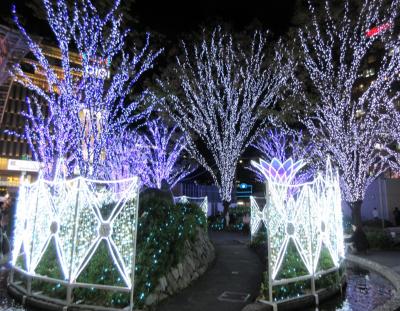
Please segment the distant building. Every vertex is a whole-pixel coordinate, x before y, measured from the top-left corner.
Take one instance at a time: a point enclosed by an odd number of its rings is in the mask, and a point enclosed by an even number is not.
[[[45,76],[39,65],[32,56],[21,35],[16,31],[4,26],[0,25],[0,190],[8,189],[9,192],[15,192],[19,185],[21,175],[25,175],[28,180],[35,180],[39,166],[37,162],[32,161],[32,152],[26,140],[20,137],[10,134],[10,132],[23,134],[25,123],[25,117],[21,114],[26,108],[26,99],[33,93],[12,78],[9,73],[10,68],[15,64],[19,63],[27,76],[36,84],[46,89],[47,85],[47,81]],[[61,54],[59,49],[41,43],[42,51],[49,61],[56,73],[60,76],[62,75],[62,69],[60,66]],[[78,54],[70,53],[70,61],[75,64],[81,64],[81,60]],[[47,106],[43,105],[44,113]],[[42,41],[38,37],[37,41]]]

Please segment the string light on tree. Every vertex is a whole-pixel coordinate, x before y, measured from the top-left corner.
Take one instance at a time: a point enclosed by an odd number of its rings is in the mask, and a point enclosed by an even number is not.
[[[177,59],[176,73],[179,80],[179,92],[183,96],[178,96],[172,92],[166,97],[165,104],[171,116],[187,134],[188,150],[192,156],[210,173],[219,190],[220,195],[224,203],[225,214],[227,212],[233,188],[237,165],[241,154],[257,135],[272,120],[267,116],[261,116],[263,110],[273,106],[280,97],[282,88],[291,76],[293,65],[291,58],[286,59],[282,43],[278,42],[271,57],[267,60],[264,53],[267,43],[266,34],[255,32],[249,47],[245,49],[236,42],[231,35],[223,31],[220,27],[216,27],[208,38],[205,33],[201,42],[189,48],[183,42],[184,56]],[[167,84],[161,83],[166,91],[170,92]]]
[[[146,162],[146,156],[143,151],[144,147],[144,143],[142,137],[135,131],[126,130],[126,131],[109,138],[108,144],[112,146],[105,155],[105,160],[103,165],[100,170],[102,173],[101,178],[112,180],[116,180],[128,178],[131,176],[140,176],[141,185],[149,183],[149,176],[147,175]]]
[[[300,119],[312,136],[315,150],[321,160],[328,154],[340,171],[342,196],[352,209],[353,220],[361,227],[361,206],[367,188],[373,180],[387,169],[387,158],[386,147],[392,142],[397,126],[394,121],[392,108],[400,95],[393,88],[394,82],[399,80],[398,71],[400,60],[399,39],[393,32],[393,24],[400,11],[400,1],[394,0],[387,7],[380,1],[363,0],[356,18],[352,18],[349,1],[345,1],[342,13],[337,17],[332,14],[329,1],[325,1],[325,5],[318,14],[314,6],[310,5],[312,17],[310,25],[298,31],[302,50],[303,64],[313,88],[313,96],[303,94],[306,107],[311,113],[306,117]],[[379,67],[372,82],[364,85],[362,89],[358,88],[361,74],[372,48],[382,51],[382,57],[379,62]],[[387,25],[375,32],[369,33],[376,25]]]
[[[35,70],[40,70],[45,76],[46,86],[37,86],[28,75],[24,73],[20,65],[13,66],[12,72],[17,81],[34,92],[32,98],[36,105],[27,102],[28,107],[26,115],[28,122],[23,136],[27,138],[36,160],[45,164],[47,177],[52,179],[57,161],[61,158],[67,159],[68,172],[71,176],[75,166],[79,167],[79,173],[83,176],[96,176],[102,173],[97,170],[104,162],[104,155],[112,146],[112,138],[125,130],[127,125],[140,120],[149,113],[151,106],[144,107],[143,103],[150,98],[150,94],[146,89],[131,100],[126,98],[143,73],[152,67],[155,59],[161,51],[153,52],[149,51],[149,34],[147,34],[141,49],[133,49],[132,56],[124,51],[126,37],[129,30],[121,30],[121,17],[115,13],[121,1],[117,0],[104,17],[100,17],[91,0],[82,0],[69,7],[67,0],[58,0],[54,3],[48,0],[43,0],[49,24],[60,50],[61,58],[61,73],[58,73],[46,56],[39,44],[29,36],[17,17],[15,7],[13,8],[14,20],[36,61]],[[72,58],[74,54],[81,55],[80,64],[75,64]],[[42,100],[48,108],[49,116],[42,113]],[[113,71],[105,76],[98,66]],[[49,151],[43,146],[50,146]],[[109,69],[111,62],[113,67]],[[94,67],[98,69],[88,70]]]
[[[144,156],[145,164],[142,173],[144,175],[143,182],[147,187],[161,189],[162,181],[166,180],[171,189],[174,185],[196,169],[196,165],[182,162],[182,155],[187,145],[186,137],[178,131],[178,124],[170,128],[159,119],[147,122],[147,131],[142,137],[143,144],[140,149]]]

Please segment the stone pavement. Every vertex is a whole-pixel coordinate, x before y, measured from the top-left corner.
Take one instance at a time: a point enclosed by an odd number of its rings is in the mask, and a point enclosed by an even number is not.
[[[244,244],[250,240],[242,233],[216,232],[211,232],[210,237],[214,244],[216,252],[216,262],[210,267],[208,271],[190,286],[175,296],[169,298],[164,301],[157,307],[157,311],[215,311],[239,311],[247,304],[253,301],[259,292],[262,274],[265,270],[257,255]]]

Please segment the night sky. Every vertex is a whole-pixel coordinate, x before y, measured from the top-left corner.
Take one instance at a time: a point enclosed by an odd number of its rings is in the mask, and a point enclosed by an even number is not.
[[[167,39],[174,41],[183,35],[188,34],[194,31],[198,31],[205,26],[212,26],[219,22],[231,24],[234,31],[240,31],[244,29],[248,26],[257,23],[261,28],[270,30],[277,35],[281,35],[287,31],[293,14],[296,0],[283,0],[277,1],[255,0],[238,1],[220,0],[204,0],[200,1],[176,0],[161,1],[141,0],[135,0],[130,7],[130,13],[135,21],[132,26],[141,31],[154,31],[160,34]],[[48,32],[43,30],[47,26],[31,16],[33,15],[32,9],[27,8],[25,4],[27,0],[0,0],[0,7],[1,23],[10,18],[10,11],[11,3],[16,3],[19,14],[30,24],[27,29],[42,35]],[[130,0],[122,0],[126,4]],[[98,4],[99,0],[93,2]]]
[[[294,10],[294,0],[271,1],[261,0],[234,1],[224,0],[214,0],[190,1],[180,0],[160,1],[157,5],[153,2],[148,0],[137,0],[133,7],[133,11],[138,15],[139,23],[166,35],[171,38],[182,33],[198,30],[200,26],[209,25],[218,22],[226,22],[233,25],[235,30],[241,30],[255,21],[258,20],[264,28],[268,28],[277,34],[281,34],[287,30]]]

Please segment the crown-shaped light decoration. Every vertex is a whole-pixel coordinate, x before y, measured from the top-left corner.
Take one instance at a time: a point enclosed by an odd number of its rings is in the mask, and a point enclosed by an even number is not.
[[[273,157],[271,164],[261,159],[259,163],[251,160],[251,164],[257,168],[268,180],[277,183],[291,184],[295,176],[306,164],[302,160],[294,161],[291,157],[282,163],[279,159]]]

